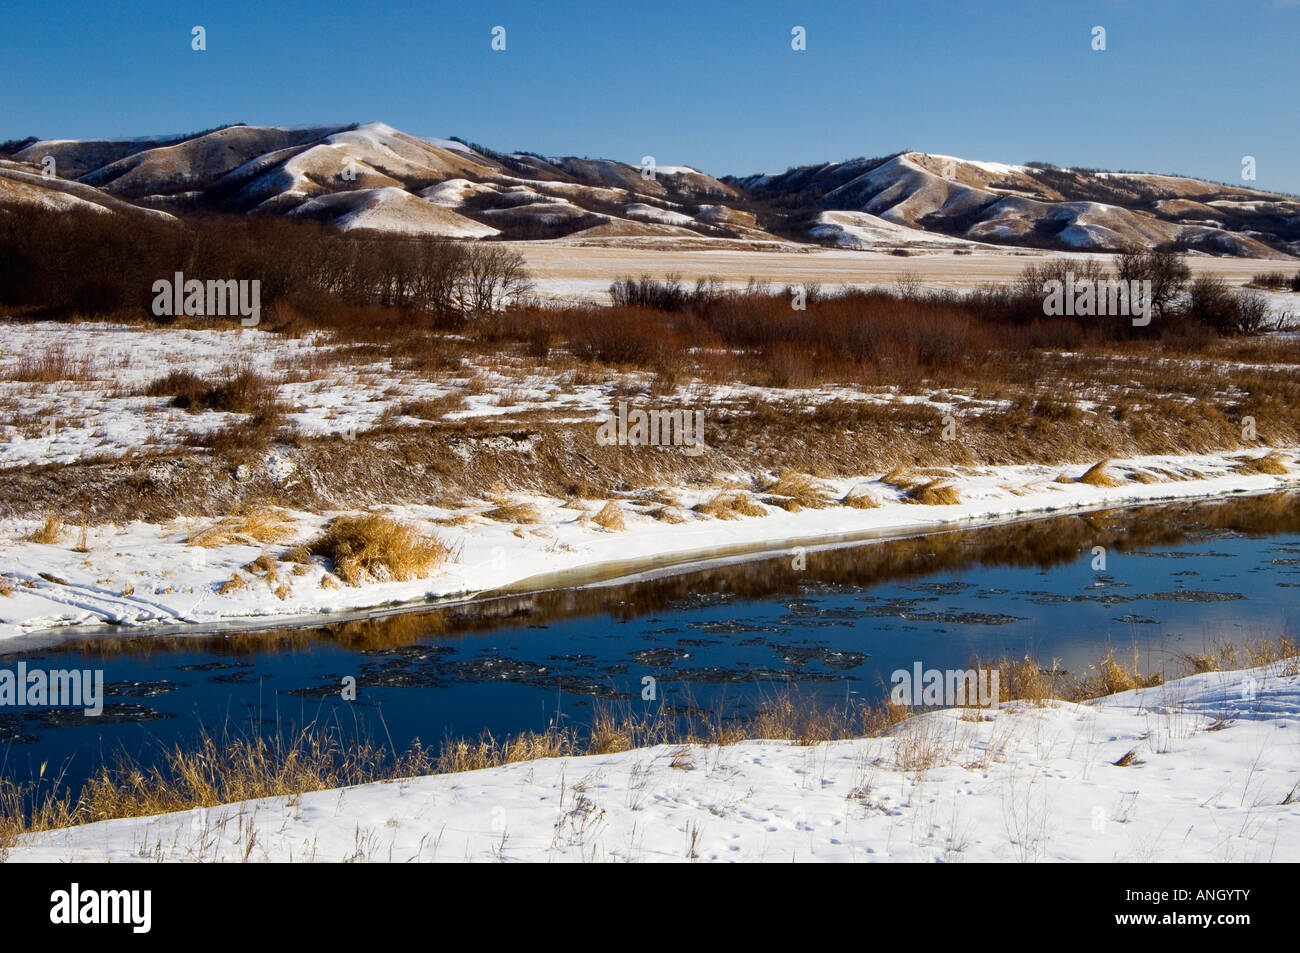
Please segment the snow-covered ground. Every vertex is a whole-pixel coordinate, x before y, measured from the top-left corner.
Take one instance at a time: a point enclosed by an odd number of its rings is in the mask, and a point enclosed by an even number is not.
[[[1298,479],[1242,473],[1239,455],[1143,458],[1115,463],[1124,485],[1110,489],[1057,481],[1061,468],[1030,465],[951,470],[961,505],[926,506],[903,502],[901,490],[871,473],[824,483],[830,498],[866,491],[882,505],[868,510],[839,505],[793,513],[755,499],[767,516],[722,520],[690,510],[715,495],[717,488],[665,489],[679,500],[674,522],[654,518],[655,505],[630,492],[619,499],[627,529],[611,533],[589,520],[608,500],[570,502],[535,496],[514,499],[537,507],[541,518],[523,526],[484,517],[494,502],[388,507],[389,513],[443,539],[458,555],[431,579],[337,587],[324,562],[267,574],[242,568],[266,555],[273,561],[317,533],[335,513],[281,512],[291,532],[277,545],[261,545],[249,540],[209,548],[186,543],[213,523],[202,519],[87,527],[83,538],[75,513],[64,514],[69,527],[51,543],[31,542],[41,507],[0,522],[0,638],[56,627],[102,623],[180,625],[250,622],[282,624],[310,616],[475,593],[546,576],[548,585],[565,585],[616,564],[633,572],[646,566],[763,549],[831,544],[840,536],[894,535],[1060,510],[1273,490]],[[172,371],[188,371],[206,380],[221,380],[243,367],[272,379],[287,420],[302,434],[356,434],[385,421],[400,426],[428,426],[402,411],[432,401],[448,421],[480,416],[506,421],[537,413],[595,433],[617,392],[644,383],[631,374],[614,374],[597,383],[578,383],[528,365],[463,363],[430,379],[371,354],[335,361],[337,346],[318,333],[296,338],[250,329],[148,329],[104,323],[68,324],[0,322],[0,467],[65,463],[141,453],[141,469],[162,464],[149,453],[177,450],[184,441],[245,418],[212,410],[192,414],[171,406],[168,396],[144,396],[149,384]],[[802,405],[834,400],[896,405],[922,403],[943,413],[980,413],[998,404],[954,391],[828,386],[797,391]],[[790,399],[791,392],[750,385],[709,385],[696,381],[664,400],[693,407]],[[272,450],[260,463],[265,478],[286,489],[301,478],[290,450]],[[50,382],[23,370],[23,363],[48,359],[69,376]],[[1081,391],[1077,404],[1088,413],[1097,394]],[[1076,477],[1085,467],[1065,468]],[[753,475],[734,475],[744,485]]]
[[[612,393],[622,386],[643,384],[645,376],[611,371],[601,383],[574,383],[536,367],[465,359],[457,370],[439,373],[436,379],[396,367],[390,358],[338,360],[342,347],[320,332],[294,337],[235,327],[149,329],[109,323],[0,323],[0,467],[62,463],[118,457],[130,451],[175,450],[186,441],[243,421],[244,415],[211,410],[193,414],[172,406],[170,395],[144,396],[147,386],[169,373],[186,371],[206,380],[225,380],[241,369],[272,380],[289,424],[303,435],[355,435],[377,426],[388,414],[394,423],[417,425],[423,421],[399,415],[403,406],[422,401],[459,401],[442,415],[448,422],[480,416],[506,420],[544,410],[555,419],[596,421],[609,410]],[[907,394],[894,387],[825,386],[798,390],[799,402],[860,401],[882,404],[923,403],[941,411],[997,408],[996,402],[934,392]],[[789,400],[790,391],[746,384],[706,385],[695,382],[662,399],[695,406],[730,401]],[[74,377],[53,382],[19,380],[24,360],[60,360]]]
[[[426,579],[341,586],[322,559],[297,567],[275,560],[320,531],[334,514],[282,511],[291,533],[279,543],[265,546],[248,539],[207,547],[186,542],[213,524],[211,519],[178,519],[162,525],[140,522],[87,528],[67,527],[56,543],[26,540],[39,527],[36,520],[5,520],[0,526],[0,639],[53,627],[96,623],[193,625],[236,621],[287,624],[295,618],[480,592],[506,586],[575,584],[598,570],[610,576],[762,550],[776,553],[883,536],[897,536],[1045,513],[1272,490],[1300,485],[1295,450],[1284,456],[1291,473],[1277,476],[1241,472],[1242,455],[1151,456],[1111,462],[1110,471],[1125,482],[1112,488],[1073,482],[1087,467],[1006,466],[952,470],[948,481],[962,497],[958,505],[924,505],[905,500],[902,489],[873,475],[822,482],[829,499],[865,493],[880,504],[870,509],[836,505],[793,512],[750,495],[766,515],[723,520],[690,509],[715,497],[717,489],[672,490],[681,505],[671,508],[679,523],[652,516],[661,506],[631,494],[616,501],[624,515],[624,530],[605,530],[590,518],[608,501],[595,499],[581,504],[538,496],[515,496],[537,508],[538,520],[521,525],[484,516],[496,504],[486,500],[452,509],[413,505],[389,507],[385,512],[445,541],[457,555],[445,567]],[[274,456],[265,465],[284,469],[275,479],[293,479],[291,464]],[[275,567],[271,574],[248,565],[266,554]]]
[[[25,836],[7,855],[13,861],[612,861],[812,861],[1297,862],[1300,851],[1300,659],[1251,670],[1202,674],[1081,704],[1010,702],[992,710],[952,709],[929,712],[901,722],[889,736],[798,746],[787,742],[753,741],[727,746],[661,746],[610,754],[517,763],[496,768],[245,802],[145,818],[116,820]]]

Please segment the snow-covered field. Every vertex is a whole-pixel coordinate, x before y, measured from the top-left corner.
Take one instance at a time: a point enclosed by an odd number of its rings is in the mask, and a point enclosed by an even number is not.
[[[1010,702],[992,710],[952,709],[928,712],[900,723],[889,736],[798,746],[787,742],[753,741],[727,746],[661,746],[610,754],[517,763],[490,769],[258,800],[145,818],[116,820],[25,836],[8,854],[8,861],[617,861],[809,861],[1296,862],[1300,854],[1300,659],[1251,670],[1202,674],[1081,704]]]
[[[618,497],[627,529],[610,532],[590,520],[609,500],[566,501],[535,495],[512,498],[535,507],[541,517],[524,525],[487,518],[494,501],[449,501],[444,505],[392,505],[385,512],[449,543],[457,556],[428,580],[339,586],[323,562],[250,573],[250,562],[278,558],[316,534],[337,513],[280,511],[290,533],[273,546],[246,539],[214,547],[187,543],[214,522],[199,518],[86,526],[83,537],[75,512],[63,515],[69,526],[51,542],[31,542],[43,505],[0,521],[0,638],[83,623],[194,625],[256,620],[272,625],[317,615],[475,593],[546,577],[547,585],[567,585],[592,575],[783,547],[828,545],[845,536],[894,535],[1062,510],[1268,490],[1295,484],[1296,478],[1243,473],[1239,455],[1134,458],[1114,465],[1124,484],[1110,489],[1057,481],[1062,468],[1037,466],[981,467],[949,471],[961,505],[927,506],[904,501],[902,491],[873,472],[823,483],[829,498],[865,492],[881,505],[865,510],[842,505],[792,512],[754,498],[765,516],[723,520],[691,510],[716,495],[718,487],[666,488],[676,523],[638,490]],[[446,422],[481,416],[505,423],[535,416],[595,431],[619,389],[644,383],[615,371],[596,383],[568,380],[533,366],[466,360],[429,378],[371,353],[339,359],[336,346],[318,333],[297,338],[250,329],[185,328],[151,329],[104,323],[0,323],[0,467],[58,464],[136,454],[142,471],[165,464],[153,453],[183,451],[184,442],[245,419],[243,415],[210,410],[192,414],[172,406],[168,396],[146,396],[149,384],[176,370],[219,381],[243,367],[272,380],[287,421],[303,435],[360,433],[379,424],[425,427],[429,421],[405,416],[403,408],[434,401]],[[828,386],[797,391],[803,405],[835,400],[894,405],[922,403],[937,411],[965,414],[997,409],[998,401],[945,390]],[[685,407],[788,400],[791,392],[745,384],[722,385],[694,381],[671,397]],[[272,484],[289,490],[302,477],[290,452],[272,448],[257,465]],[[59,369],[54,381],[23,368],[48,359]],[[1075,478],[1087,467],[1064,468]],[[745,485],[753,475],[734,474]]]
[[[171,397],[143,395],[149,384],[172,372],[185,371],[207,380],[224,380],[239,370],[251,371],[273,381],[288,423],[303,436],[356,435],[388,420],[409,426],[428,423],[399,413],[412,402],[454,400],[441,419],[451,422],[471,418],[517,419],[524,414],[544,412],[554,420],[596,422],[610,408],[611,394],[619,386],[642,383],[635,374],[610,371],[600,383],[574,383],[541,368],[465,359],[459,369],[429,376],[395,367],[391,358],[339,359],[341,347],[319,332],[297,338],[250,329],[212,328],[149,329],[109,323],[0,323],[0,427],[0,468],[120,457],[131,451],[166,451],[245,419],[244,415],[211,410],[194,414],[171,406]],[[825,386],[798,390],[797,397],[806,405],[832,401],[861,401],[879,404],[922,403],[944,412],[960,408],[968,412],[998,407],[996,402],[934,392],[902,393],[895,387]],[[662,399],[693,405],[789,399],[790,391],[746,384],[707,385],[695,382]],[[19,380],[23,362],[47,357],[62,361],[76,377],[55,382]]]
[[[186,542],[214,521],[180,518],[162,525],[139,522],[89,527],[83,540],[73,526],[54,544],[25,540],[39,525],[33,519],[0,522],[1,638],[53,627],[96,623],[193,625],[236,621],[287,624],[295,618],[479,592],[506,586],[573,585],[597,571],[613,576],[748,552],[811,549],[855,539],[908,534],[1037,514],[1248,492],[1259,493],[1300,485],[1292,450],[1287,475],[1248,474],[1239,470],[1242,455],[1155,456],[1113,461],[1109,470],[1126,482],[1111,488],[1057,480],[1062,473],[1076,479],[1087,467],[1006,466],[952,470],[949,481],[962,498],[956,505],[924,505],[905,500],[901,489],[873,475],[822,482],[832,496],[865,493],[880,504],[871,509],[837,505],[794,512],[751,498],[767,515],[724,520],[690,509],[716,495],[717,489],[677,490],[679,524],[652,517],[659,506],[633,496],[617,501],[626,522],[624,530],[605,530],[590,518],[606,501],[586,501],[582,507],[539,496],[514,498],[537,507],[539,521],[522,525],[485,517],[490,501],[451,509],[433,506],[392,506],[386,512],[440,538],[455,550],[455,559],[429,578],[403,582],[375,582],[354,587],[341,585],[321,558],[304,567],[275,562],[290,548],[311,538],[335,515],[282,511],[292,534],[277,545],[260,545],[249,539],[206,547]],[[248,564],[268,554],[276,570],[249,571]],[[1138,475],[1157,482],[1141,483],[1127,478]],[[224,585],[238,576],[238,587]]]
[[[968,255],[954,255],[950,249],[937,250],[944,238],[936,233],[924,233],[924,244],[903,258],[883,251],[773,244],[765,252],[738,248],[728,242],[680,242],[676,248],[660,240],[630,238],[600,246],[584,244],[575,238],[509,244],[525,257],[540,294],[547,297],[584,298],[607,304],[609,283],[624,276],[678,274],[686,282],[713,277],[728,287],[743,287],[750,278],[770,282],[779,290],[785,284],[819,283],[827,292],[839,288],[891,287],[903,275],[917,275],[926,287],[965,290],[1016,281],[1027,264],[1040,264],[1061,254],[1017,247],[991,248],[964,241],[973,251]],[[1190,254],[1184,259],[1195,275],[1218,275],[1232,287],[1243,287],[1257,272],[1278,270],[1278,262]],[[1287,314],[1300,319],[1300,293],[1270,292],[1265,294],[1274,317]],[[1068,257],[1094,261],[1109,269],[1114,256],[1096,253],[1069,253]],[[878,230],[889,226],[869,223]],[[849,218],[839,224],[855,224]]]

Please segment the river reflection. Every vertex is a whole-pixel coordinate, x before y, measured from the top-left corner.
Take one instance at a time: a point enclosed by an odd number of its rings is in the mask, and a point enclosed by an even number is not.
[[[743,713],[779,685],[834,698],[881,699],[891,672],[921,662],[928,668],[966,667],[974,657],[1025,656],[1080,671],[1114,646],[1127,657],[1135,645],[1146,668],[1159,668],[1179,652],[1201,650],[1211,643],[1295,633],[1300,598],[1300,493],[1275,495],[1090,513],[760,559],[644,581],[511,596],[400,615],[305,628],[200,636],[102,635],[40,649],[8,651],[0,661],[4,667],[103,668],[106,684],[105,713],[92,719],[77,711],[6,711],[0,718],[6,775],[20,779],[44,762],[69,766],[69,781],[84,776],[104,754],[123,749],[147,763],[157,748],[191,740],[201,729],[282,732],[322,721],[403,747],[417,738],[435,744],[449,735],[507,734],[551,723],[580,724],[597,698],[638,710],[692,705]],[[356,702],[340,697],[345,676],[357,681]],[[642,700],[643,677],[656,680],[656,700]]]

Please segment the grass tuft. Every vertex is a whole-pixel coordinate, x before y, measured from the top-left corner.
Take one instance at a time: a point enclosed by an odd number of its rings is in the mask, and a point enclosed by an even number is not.
[[[1123,481],[1107,470],[1110,460],[1102,460],[1091,467],[1078,478],[1077,482],[1097,487],[1116,487],[1122,485]]]
[[[321,534],[307,544],[308,551],[330,561],[336,574],[349,585],[356,586],[369,582],[405,581],[426,576],[452,558],[450,548],[438,539],[421,535],[415,527],[381,515],[338,516]]]
[[[880,482],[897,487],[905,492],[909,491],[925,481],[919,479],[901,464],[896,466],[888,473],[880,478]]]
[[[494,501],[496,505],[481,515],[496,521],[525,524],[539,523],[542,519],[540,512],[534,504],[524,501],[513,501],[503,498],[499,498]]]
[[[868,509],[877,508],[882,505],[881,501],[877,498],[864,486],[857,486],[850,490],[841,501],[842,504],[856,509]]]
[[[676,525],[686,522],[686,517],[679,507],[672,505],[662,505],[646,511],[646,515],[656,520],[670,524]]]
[[[830,495],[820,481],[807,474],[787,470],[781,473],[780,477],[765,489],[766,493],[776,497],[782,497],[797,504],[802,508],[820,509],[831,505],[832,501]]]
[[[906,495],[906,501],[924,505],[959,505],[962,501],[959,491],[953,486],[942,479],[935,479],[909,490]]]
[[[59,542],[63,534],[65,526],[64,521],[56,515],[47,516],[41,527],[24,537],[26,541],[39,543],[47,545],[53,545]]]
[[[693,510],[704,515],[726,520],[733,520],[742,517],[761,517],[767,515],[767,511],[745,493],[736,491],[724,491],[706,501],[696,505]]]
[[[1259,457],[1241,459],[1238,463],[1237,468],[1239,472],[1273,475],[1288,475],[1291,471],[1284,455],[1276,451],[1271,451]]]
[[[190,545],[213,548],[234,544],[252,545],[282,543],[293,537],[295,533],[294,524],[280,512],[272,509],[255,509],[239,514],[233,514],[190,536],[186,541]]]
[[[605,504],[603,508],[592,517],[593,523],[610,532],[620,532],[626,530],[626,524],[623,511],[616,501],[611,500]]]

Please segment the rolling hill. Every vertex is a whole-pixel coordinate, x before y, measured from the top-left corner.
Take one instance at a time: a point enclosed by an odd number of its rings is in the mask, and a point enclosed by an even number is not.
[[[814,243],[863,250],[954,250],[966,246],[1013,246],[1107,252],[1133,244],[1228,256],[1285,259],[1300,255],[1300,199],[1184,177],[982,162],[918,152],[801,167],[778,174],[717,178],[684,166],[660,166],[647,176],[640,167],[612,160],[505,153],[456,140],[415,137],[382,123],[349,126],[269,127],[235,125],[185,136],[114,140],[42,140],[25,143],[0,160],[0,210],[21,204],[56,211],[80,208],[111,214],[177,218],[200,213],[267,214],[309,219],[346,230],[374,230],[451,238],[557,239],[596,243],[675,238]]]

